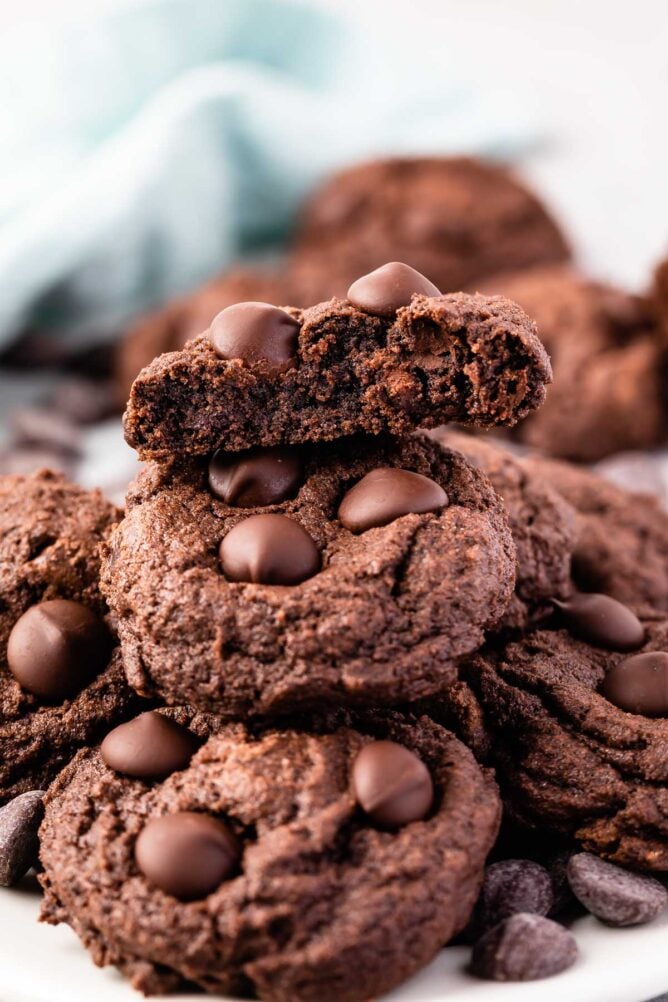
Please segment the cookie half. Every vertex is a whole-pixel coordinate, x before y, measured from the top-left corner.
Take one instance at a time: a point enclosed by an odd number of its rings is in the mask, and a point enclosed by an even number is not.
[[[84,751],[61,775],[49,793],[41,835],[42,882],[46,891],[42,920],[70,923],[99,965],[114,964],[141,990],[150,995],[194,985],[211,993],[252,995],[265,1000],[311,1002],[333,999],[357,1002],[385,993],[418,970],[467,922],[481,883],[484,860],[496,836],[500,810],[495,785],[453,735],[429,721],[377,714],[350,718],[340,714],[331,719],[254,732],[241,724],[225,726],[205,743],[186,768],[157,783],[122,776],[105,765],[98,751]],[[376,808],[402,802],[401,824],[379,823]],[[405,770],[400,777],[388,770],[393,755],[401,757]],[[375,809],[367,799],[369,779],[376,795]],[[179,847],[201,850],[191,855],[179,855]],[[417,787],[426,797],[416,806]]]
[[[100,544],[106,531],[117,521],[120,513],[97,492],[88,492],[45,470],[28,477],[0,477],[0,803],[31,789],[43,789],[80,747],[96,740],[109,726],[129,712],[136,699],[127,686],[118,650],[112,654],[100,632],[100,662],[96,665],[81,663],[81,683],[62,696],[58,683],[50,696],[25,686],[41,689],[54,681],[46,677],[50,660],[57,673],[59,658],[66,669],[66,657],[58,652],[64,636],[60,633],[58,606],[54,618],[48,614],[53,605],[65,599],[65,614],[83,610],[84,626],[105,632],[106,605],[99,590]],[[33,644],[34,664],[16,654],[21,681],[9,670],[8,645],[20,620],[28,624],[23,630],[23,648]],[[35,626],[23,618],[28,612],[46,609],[47,613]],[[96,660],[98,646],[96,640],[85,650]]]
[[[282,713],[323,704],[394,704],[423,696],[455,678],[458,660],[481,645],[485,631],[502,617],[514,588],[515,553],[503,506],[485,478],[460,455],[413,436],[400,442],[356,438],[314,449],[286,450],[280,454],[295,474],[281,500],[258,496],[271,488],[276,452],[266,450],[203,464],[148,467],[129,494],[127,516],[111,536],[103,571],[103,588],[116,618],[130,684],[143,694],[159,694],[170,702],[188,702],[228,717]],[[222,469],[233,486],[227,502],[214,494],[209,479]]]
[[[237,304],[217,315],[208,334],[189,343],[183,350],[161,356],[143,370],[134,384],[124,419],[126,439],[144,458],[166,459],[178,455],[210,455],[220,446],[231,452],[257,446],[326,441],[361,432],[402,434],[421,425],[432,426],[451,421],[482,426],[512,425],[542,403],[551,374],[549,360],[530,319],[514,304],[503,298],[457,294],[441,296],[428,280],[400,263],[392,263],[352,285],[347,300],[332,300],[304,310],[284,310],[257,303]]]

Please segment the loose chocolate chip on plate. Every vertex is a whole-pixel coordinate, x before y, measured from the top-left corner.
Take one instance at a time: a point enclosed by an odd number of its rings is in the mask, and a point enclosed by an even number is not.
[[[32,606],[16,622],[10,634],[7,649],[7,661],[10,670],[22,687],[40,698],[51,701],[60,701],[79,692],[108,662],[112,645],[111,638],[103,621],[86,606],[74,601],[55,599]]]
[[[281,447],[274,447],[254,450],[238,455],[226,453],[221,449],[216,452],[209,463],[208,479],[212,493],[229,505],[243,508],[258,507],[279,503],[296,495],[302,478],[303,465],[297,450]]]
[[[147,879],[166,893],[184,901],[204,898],[213,892],[223,881],[231,876],[239,861],[240,847],[237,838],[227,825],[215,818],[194,812],[181,812],[150,820],[138,836],[135,848],[136,864]]]
[[[577,960],[578,951],[576,942],[572,934],[556,922],[538,915],[519,913],[508,918],[491,929],[474,945],[472,956],[471,971],[481,978],[498,981],[532,981],[552,976],[569,968]]]
[[[596,593],[577,593],[571,599],[564,601],[552,600],[559,611],[560,618],[570,633],[587,642],[611,650],[625,652],[635,650],[643,644],[645,637],[645,631],[640,621],[628,607],[607,595]]]
[[[668,717],[668,652],[657,651],[637,654],[623,660],[609,670],[603,682],[601,690],[604,696],[613,704],[626,711],[651,717]]]
[[[156,779],[163,778],[186,767],[198,746],[198,741],[188,729],[156,711],[148,711],[110,731],[103,741],[100,750],[103,761],[112,769],[125,775],[143,779]]]
[[[283,370],[294,366],[300,324],[285,311],[269,304],[258,302],[244,302],[229,306],[216,316],[210,328],[210,339],[217,354],[224,359],[239,359],[250,364],[265,360],[273,369]]]
[[[433,803],[434,793],[432,780],[428,769],[419,757],[402,745],[386,740],[368,743],[359,753],[354,762],[352,772],[352,787],[356,799],[367,815],[382,828],[395,829],[426,817]]]
[[[527,913],[545,916],[551,911],[554,898],[551,877],[547,870],[539,864],[530,860],[520,859],[510,859],[497,862],[486,868],[481,892],[476,909],[475,922],[476,928],[482,933],[514,914]]]
[[[393,316],[399,308],[409,305],[414,294],[420,294],[430,297],[441,296],[440,290],[423,275],[406,264],[399,262],[389,262],[355,281],[348,290],[347,297],[350,303],[359,309],[372,314],[387,317]]]
[[[406,514],[420,514],[438,511],[449,503],[447,494],[439,484],[427,477],[413,472],[395,468],[378,468],[368,473],[346,493],[338,509],[338,517],[344,527],[355,533],[361,533],[371,528],[385,525]]]
[[[588,853],[578,853],[570,858],[567,870],[569,882],[576,897],[591,913],[608,925],[624,927],[648,923],[658,916],[668,904],[668,891],[659,881],[652,877],[628,871]]]
[[[9,887],[18,882],[37,861],[39,845],[37,833],[42,819],[44,791],[37,790],[27,792],[17,796],[0,809],[0,886]]]
[[[272,585],[295,585],[314,575],[320,570],[321,560],[319,550],[311,537],[300,524],[286,516],[274,514],[252,516],[237,524],[223,539],[220,545],[220,561],[224,573],[230,581]]]

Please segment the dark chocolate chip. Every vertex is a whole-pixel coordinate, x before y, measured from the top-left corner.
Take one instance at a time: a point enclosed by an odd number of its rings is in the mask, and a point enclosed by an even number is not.
[[[294,366],[300,324],[286,312],[270,304],[255,302],[245,302],[229,306],[216,316],[210,328],[210,338],[216,353],[224,359],[239,359],[250,364],[265,361],[272,369],[281,370]]]
[[[635,650],[643,644],[645,637],[645,630],[636,615],[626,606],[607,595],[595,593],[578,593],[565,602],[554,600],[554,605],[558,608],[561,621],[572,634],[588,643],[611,650],[624,652]]]
[[[409,823],[423,819],[430,811],[434,799],[433,783],[428,769],[419,757],[402,745],[389,741],[382,740],[369,743],[357,755],[352,767],[352,788],[357,801],[365,812],[379,826],[389,829],[397,829]]]
[[[397,468],[378,468],[368,473],[346,493],[338,509],[338,517],[344,527],[355,533],[361,533],[371,528],[385,525],[406,514],[420,514],[437,511],[448,504],[448,497],[441,486],[426,476]]]
[[[530,860],[520,859],[508,859],[492,864],[486,868],[481,892],[476,909],[475,922],[476,928],[483,933],[515,913],[528,913],[545,916],[551,911],[554,898],[551,878],[547,870],[539,864]]]
[[[498,981],[530,981],[549,977],[568,969],[578,957],[577,945],[572,934],[556,922],[539,915],[520,913],[510,917],[488,931],[474,946],[471,963],[471,971],[481,978]]]
[[[36,696],[49,701],[60,701],[77,693],[106,666],[111,652],[112,641],[105,625],[94,612],[78,602],[56,599],[30,607],[16,622],[10,634],[7,649],[7,661],[10,670],[22,687]]]
[[[355,281],[348,290],[347,297],[350,303],[359,309],[372,314],[391,318],[399,308],[409,305],[413,295],[418,294],[430,297],[441,296],[440,290],[423,275],[406,264],[399,262],[389,262]]]
[[[625,659],[612,667],[606,675],[601,688],[603,695],[612,703],[618,707],[629,712],[650,717],[668,717],[668,652],[657,651],[637,654]]]
[[[243,508],[258,507],[276,504],[295,496],[301,483],[303,468],[300,456],[296,450],[278,446],[271,448],[256,449],[239,455],[226,453],[221,449],[216,452],[209,463],[208,479],[212,493],[229,505]]]
[[[194,735],[186,728],[156,711],[148,711],[110,731],[103,741],[100,749],[103,762],[112,769],[125,775],[143,779],[156,779],[163,778],[186,767],[199,744]]]
[[[574,894],[587,910],[608,925],[624,927],[648,923],[658,916],[668,904],[668,890],[653,877],[628,871],[588,853],[578,853],[570,858],[567,870],[568,878]]]
[[[46,792],[38,790],[27,792],[16,797],[0,809],[0,886],[9,887],[18,882],[37,861],[39,845],[38,840],[38,831],[43,815],[43,799]]]
[[[284,515],[275,514],[253,515],[238,524],[222,539],[219,551],[221,566],[226,577],[232,581],[271,585],[295,585],[313,576],[320,570],[321,560],[319,550],[311,537],[300,524]]]
[[[209,895],[226,879],[230,877],[236,868],[240,857],[240,846],[234,833],[221,821],[210,816],[193,812],[181,812],[150,820],[138,836],[135,848],[135,857],[138,868],[150,882],[166,893],[184,901],[202,899]]]

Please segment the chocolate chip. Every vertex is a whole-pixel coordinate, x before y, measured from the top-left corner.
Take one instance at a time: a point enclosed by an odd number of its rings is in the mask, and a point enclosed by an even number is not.
[[[283,370],[294,366],[300,324],[285,311],[269,304],[256,302],[245,302],[229,306],[216,316],[210,328],[210,338],[216,353],[224,359],[239,359],[251,364],[261,361],[267,362],[272,369]]]
[[[537,915],[520,913],[512,916],[488,931],[473,947],[471,971],[481,978],[498,981],[532,981],[552,976],[569,968],[577,960],[578,950],[573,935],[553,920]]]
[[[7,661],[10,670],[21,686],[34,695],[49,701],[60,701],[77,693],[106,666],[111,652],[112,642],[105,625],[92,610],[77,602],[58,599],[41,603],[28,609],[15,624],[10,634],[7,649]]]
[[[338,509],[338,517],[344,527],[355,533],[361,533],[371,528],[385,525],[404,515],[412,513],[419,514],[438,511],[448,504],[448,497],[440,485],[426,476],[397,468],[378,468],[367,474],[346,493]]]
[[[252,516],[237,524],[222,540],[219,551],[221,566],[226,577],[232,581],[279,585],[295,585],[314,575],[320,570],[321,560],[319,550],[311,537],[300,524],[286,516],[274,514]]]
[[[608,925],[624,927],[648,923],[658,916],[668,904],[668,891],[660,882],[652,877],[628,871],[588,853],[578,853],[570,858],[567,871],[569,882],[574,893],[585,908]]]
[[[633,651],[644,643],[645,631],[640,621],[628,607],[607,595],[595,593],[577,593],[571,599],[564,601],[552,600],[559,611],[560,618],[568,630],[575,636],[591,644],[615,651]]]
[[[150,820],[138,836],[135,848],[135,859],[140,870],[149,881],[166,893],[184,901],[202,899],[211,893],[234,872],[240,857],[240,847],[236,836],[223,822],[207,815],[193,812],[181,812]]]
[[[375,823],[384,828],[395,829],[424,818],[431,808],[434,796],[433,785],[429,771],[420,758],[404,746],[390,741],[383,740],[369,743],[357,755],[352,767],[352,786],[357,802]]]
[[[372,314],[387,317],[393,316],[399,308],[409,305],[414,294],[420,294],[430,297],[441,296],[440,290],[424,276],[406,264],[399,262],[389,262],[355,281],[348,290],[347,298],[351,304],[359,309]]]
[[[550,912],[554,898],[551,877],[547,870],[539,864],[530,860],[518,859],[507,859],[486,867],[482,888],[476,909],[475,926],[482,933],[515,913],[529,913],[544,916]]]
[[[603,695],[612,703],[618,707],[629,712],[650,717],[668,717],[668,653],[660,651],[641,653],[625,659],[614,666],[608,671],[601,688]]]
[[[39,845],[38,840],[38,831],[43,815],[43,799],[46,792],[38,790],[27,792],[16,797],[0,809],[0,886],[9,887],[18,882],[37,861]]]
[[[296,450],[283,447],[275,447],[254,450],[238,455],[226,453],[221,449],[216,452],[209,463],[208,479],[212,493],[229,505],[244,508],[265,506],[278,503],[295,496],[301,482],[303,470],[301,459]]]
[[[156,711],[148,711],[110,731],[103,741],[100,750],[103,761],[112,769],[125,775],[143,779],[159,779],[186,768],[198,746],[198,741],[188,729]]]

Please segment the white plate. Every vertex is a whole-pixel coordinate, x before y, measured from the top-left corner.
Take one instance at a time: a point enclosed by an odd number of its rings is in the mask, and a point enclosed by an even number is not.
[[[573,927],[580,949],[580,959],[572,969],[554,978],[523,984],[498,984],[477,980],[465,972],[469,951],[463,948],[445,948],[428,968],[385,998],[385,1002],[560,1002],[642,1002],[668,989],[668,913],[649,926],[625,930],[608,929],[592,918],[579,919]],[[141,998],[113,969],[96,969],[72,932],[65,926],[54,928],[36,923],[40,900],[34,880],[27,878],[19,889],[0,891],[0,1002],[140,1002]],[[202,1002],[204,995],[175,995],[175,1002]]]

